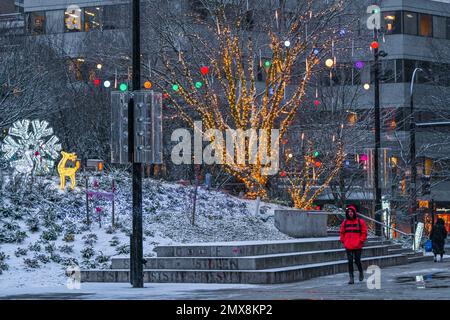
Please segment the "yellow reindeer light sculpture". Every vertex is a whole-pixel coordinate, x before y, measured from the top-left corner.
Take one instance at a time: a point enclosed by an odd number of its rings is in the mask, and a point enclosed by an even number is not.
[[[60,189],[64,190],[65,188],[66,181],[66,177],[69,177],[71,181],[71,188],[73,191],[76,185],[76,173],[80,167],[80,163],[81,162],[77,161],[77,157],[76,153],[69,153],[62,151],[61,152],[62,158],[59,163],[57,169],[59,174],[60,180]],[[66,167],[67,160],[68,161],[76,162],[75,163],[75,167]]]

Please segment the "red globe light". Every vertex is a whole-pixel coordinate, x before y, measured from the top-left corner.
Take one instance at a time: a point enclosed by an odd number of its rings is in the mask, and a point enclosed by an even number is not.
[[[101,83],[100,79],[95,79],[93,82],[95,86],[100,86]]]
[[[379,47],[379,43],[377,41],[373,41],[371,44],[371,48],[374,49],[378,49]]]
[[[318,167],[322,166],[321,165],[321,162],[317,161],[316,163],[315,161],[315,166]]]
[[[320,105],[320,101],[319,100],[315,100],[314,103],[314,104],[316,107]]]
[[[286,175],[287,175],[285,171],[281,171],[280,174],[281,177],[286,177]]]
[[[201,67],[200,71],[203,76],[204,76],[209,73],[209,67],[205,66]]]

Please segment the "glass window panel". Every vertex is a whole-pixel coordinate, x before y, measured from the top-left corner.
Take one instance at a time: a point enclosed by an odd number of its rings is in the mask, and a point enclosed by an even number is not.
[[[419,35],[422,36],[430,37],[432,36],[433,28],[433,20],[431,15],[427,14],[419,14]]]
[[[101,30],[102,28],[102,7],[90,7],[84,9],[84,21],[85,31],[97,30]]]
[[[34,35],[44,34],[45,32],[45,12],[31,12],[29,16],[29,32]]]
[[[383,60],[382,63],[382,82],[385,83],[394,83],[396,79],[395,70],[395,60]]]
[[[417,14],[413,12],[411,12],[405,11],[403,17],[404,15],[404,21],[403,19],[404,27],[404,32],[405,34],[416,35],[418,34],[417,17]]]
[[[446,31],[447,26],[447,22],[445,17],[433,16],[433,37],[438,38],[446,38],[447,30]]]
[[[74,7],[65,11],[65,16],[64,20],[65,24],[65,32],[77,32],[82,31],[82,9],[78,9]]]
[[[449,39],[450,39],[450,17],[447,17],[446,20],[447,24],[446,31],[447,31],[446,38]]]
[[[404,59],[404,82],[409,82],[411,81],[414,70],[417,66],[417,62],[414,60],[410,60],[406,59],[405,61]]]
[[[402,12],[399,11],[395,12],[383,12],[383,17],[384,25],[386,32],[386,34],[397,34],[401,33],[401,13]]]

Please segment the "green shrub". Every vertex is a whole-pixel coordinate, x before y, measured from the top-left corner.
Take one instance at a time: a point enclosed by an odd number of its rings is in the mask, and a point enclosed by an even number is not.
[[[66,233],[63,238],[63,241],[68,242],[73,242],[75,239],[75,235],[71,233]]]
[[[24,256],[27,255],[28,251],[27,249],[23,248],[19,248],[14,252],[16,253],[14,253],[16,257]]]
[[[67,245],[63,245],[58,248],[59,252],[66,254],[70,254],[74,252],[73,251],[74,246]]]
[[[31,258],[27,258],[23,260],[26,267],[30,269],[35,269],[40,268],[39,261],[35,258],[29,259]]]

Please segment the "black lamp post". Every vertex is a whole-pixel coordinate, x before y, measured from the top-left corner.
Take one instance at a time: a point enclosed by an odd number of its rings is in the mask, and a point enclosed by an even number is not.
[[[411,217],[411,232],[415,234],[415,226],[417,221],[417,217],[416,213],[417,209],[417,197],[416,178],[417,174],[416,161],[416,152],[415,129],[414,106],[414,85],[417,72],[421,72],[425,71],[421,68],[416,68],[413,73],[411,80],[410,91],[410,141],[410,172],[411,176],[410,189],[410,196],[409,209]]]

